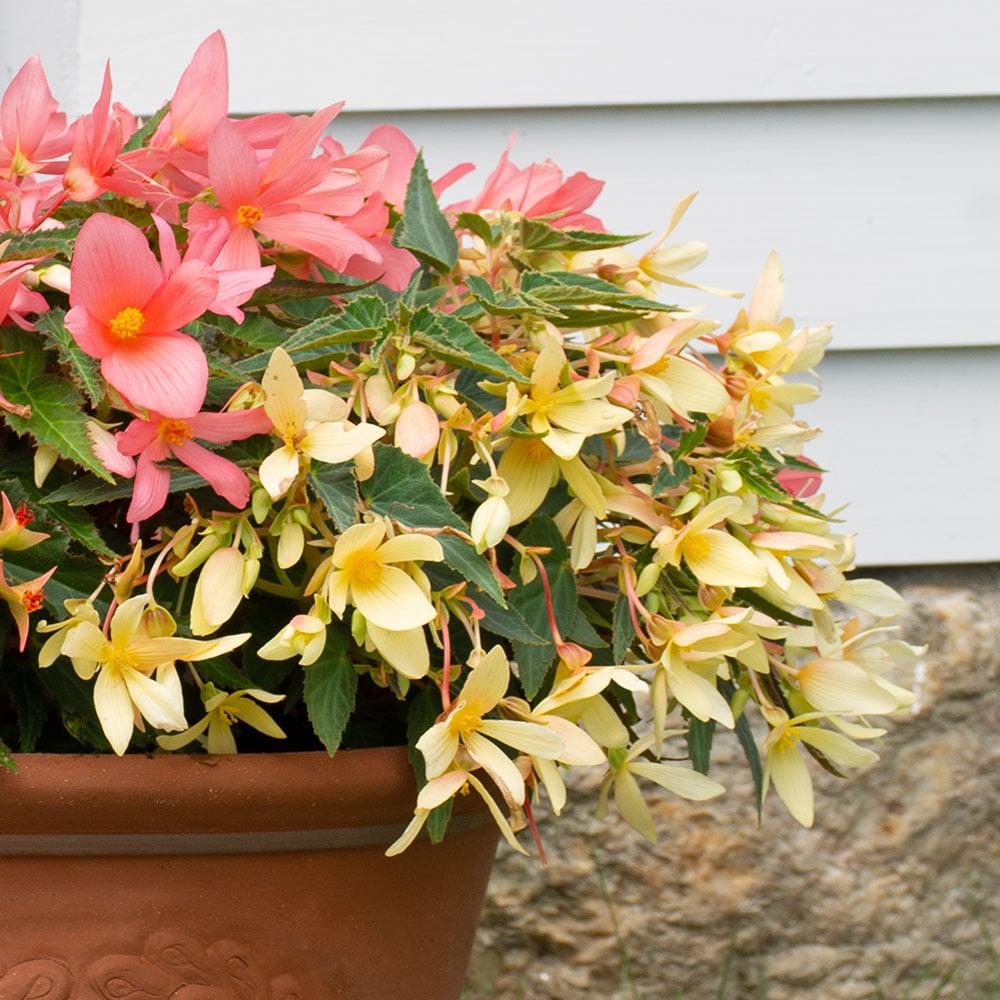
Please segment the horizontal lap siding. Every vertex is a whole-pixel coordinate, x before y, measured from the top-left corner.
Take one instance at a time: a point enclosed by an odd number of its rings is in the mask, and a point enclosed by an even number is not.
[[[674,238],[708,242],[710,258],[694,277],[709,284],[749,290],[771,248],[783,256],[787,282],[786,310],[802,324],[834,323],[834,346],[823,367],[824,395],[800,414],[825,430],[809,450],[826,467],[830,502],[850,502],[846,526],[858,531],[859,561],[868,565],[1000,560],[1000,530],[995,527],[1000,465],[993,432],[999,415],[1000,335],[993,308],[1000,262],[996,233],[1000,224],[1000,5],[993,0],[873,4],[868,1],[645,2],[614,12],[593,0],[461,5],[388,0],[377,6],[285,0],[280,16],[251,17],[245,0],[174,0],[167,19],[124,0],[59,0],[45,18],[11,12],[0,19],[0,79],[8,78],[33,51],[41,51],[55,92],[71,115],[91,107],[109,55],[118,99],[146,113],[168,96],[199,41],[220,26],[230,47],[233,111],[306,110],[343,98],[348,108],[332,131],[350,147],[382,120],[396,121],[425,149],[432,175],[468,159],[480,169],[447,197],[460,198],[486,176],[515,130],[517,163],[552,157],[568,172],[582,170],[608,183],[595,208],[611,229],[636,232],[662,228],[677,197],[701,192]],[[678,293],[680,302],[706,301],[707,314],[726,322],[734,303]]]

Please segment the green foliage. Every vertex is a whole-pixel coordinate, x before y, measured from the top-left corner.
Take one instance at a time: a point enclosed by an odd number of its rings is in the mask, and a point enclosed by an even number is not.
[[[362,494],[368,506],[373,512],[387,516],[410,528],[421,529],[444,529],[437,536],[444,551],[446,563],[463,578],[473,583],[499,603],[505,603],[501,589],[487,562],[466,539],[469,528],[455,512],[451,504],[446,500],[422,463],[398,450],[385,445],[375,444],[375,471],[371,479],[362,484]]]
[[[355,708],[358,684],[358,677],[353,665],[346,653],[346,644],[334,633],[329,636],[323,654],[305,671],[303,692],[310,721],[317,735],[331,756],[337,751],[348,722]]]
[[[10,427],[19,434],[27,434],[40,444],[44,444],[98,477],[110,482],[112,478],[94,455],[87,431],[82,397],[67,380],[47,370],[49,358],[36,335],[6,326],[0,334],[0,391],[11,403],[23,408],[20,413],[8,413],[5,418]]]
[[[421,153],[419,153],[414,164],[406,193],[404,215],[396,229],[393,241],[395,245],[410,251],[423,261],[441,271],[448,272],[455,264],[458,257],[458,241],[449,223],[440,209]]]

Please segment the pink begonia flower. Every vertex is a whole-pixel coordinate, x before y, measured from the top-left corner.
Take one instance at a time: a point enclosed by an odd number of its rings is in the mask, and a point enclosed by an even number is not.
[[[10,261],[0,262],[0,324],[11,321],[23,329],[31,330],[35,327],[23,317],[26,312],[43,313],[50,307],[42,294],[23,287],[23,277],[38,260],[27,261]]]
[[[227,47],[221,31],[215,31],[201,43],[179,81],[170,102],[170,108],[149,142],[152,147],[165,148],[175,145],[194,152],[207,153],[209,139],[220,121],[227,115],[229,96]]]
[[[208,364],[200,344],[178,329],[201,315],[218,296],[219,280],[209,264],[199,260],[186,260],[166,277],[142,232],[126,220],[108,215],[93,215],[81,226],[71,268],[70,307],[64,321],[82,351],[101,360],[101,374],[132,406],[148,408],[168,417],[185,417],[199,410],[207,390]]]
[[[249,480],[245,473],[232,461],[197,444],[195,438],[217,444],[228,443],[271,431],[271,422],[262,408],[215,413],[204,412],[183,418],[168,418],[152,411],[147,419],[137,419],[115,437],[119,452],[127,456],[137,456],[133,497],[126,518],[132,524],[156,514],[165,504],[169,488],[170,472],[155,463],[173,457],[202,476],[215,491],[237,509],[245,508],[249,495]]]
[[[245,314],[238,307],[247,301],[256,289],[268,283],[276,270],[273,265],[236,269],[216,269],[214,265],[220,254],[228,235],[228,229],[218,219],[216,224],[211,223],[200,228],[190,241],[184,260],[200,260],[212,266],[218,280],[218,293],[207,310],[220,314],[227,315],[242,323]],[[182,265],[172,228],[164,219],[154,214],[153,219],[159,234],[159,248],[164,277],[168,278]]]
[[[54,162],[68,152],[72,143],[72,132],[67,130],[65,114],[58,111],[58,104],[50,90],[40,57],[36,54],[25,63],[12,80],[0,101],[0,176],[8,178],[27,175],[38,172],[61,173],[62,165],[51,166]]]
[[[600,220],[584,212],[594,201],[603,189],[604,183],[579,172],[566,179],[558,166],[551,159],[522,169],[510,162],[509,156],[513,140],[502,155],[499,164],[487,180],[481,191],[471,199],[447,207],[446,212],[479,212],[489,210],[518,212],[528,217],[557,216],[549,222],[554,227],[563,229],[580,228],[601,232],[606,231]]]
[[[105,179],[107,189],[127,197],[136,197],[146,201],[152,210],[175,224],[180,221],[179,207],[183,201],[196,197],[208,185],[207,149],[209,139],[218,123],[226,116],[228,105],[228,58],[223,35],[217,31],[204,40],[181,77],[170,101],[170,108],[149,140],[141,148],[120,153],[113,174]]]
[[[222,269],[237,269],[258,266],[262,252],[256,234],[308,254],[337,271],[356,255],[376,260],[378,256],[365,240],[330,215],[349,214],[362,207],[363,197],[360,181],[353,177],[347,186],[330,189],[328,157],[312,155],[321,132],[340,109],[336,104],[311,116],[295,118],[271,156],[263,164],[247,138],[226,118],[219,122],[210,141],[208,151],[209,179],[219,205],[218,209],[200,202],[191,205],[187,225],[193,236],[201,227],[222,217],[229,228],[229,236],[215,264]]]
[[[111,174],[123,144],[136,129],[135,117],[117,104],[112,111],[110,64],[106,64],[101,92],[90,114],[82,116],[76,124],[72,149],[65,170],[63,180],[66,192],[73,201],[84,202],[97,198],[108,188],[101,182]]]
[[[804,456],[800,455],[795,457],[799,461],[814,467],[814,471],[803,469],[786,467],[780,470],[776,476],[778,483],[791,495],[797,499],[801,499],[815,495],[822,486],[822,470],[809,459]]]
[[[402,131],[392,125],[382,125],[372,131],[355,153],[345,154],[342,146],[327,136],[321,146],[333,157],[332,168],[353,169],[359,173],[367,200],[362,208],[350,216],[342,216],[337,220],[366,239],[377,252],[379,259],[361,256],[352,257],[344,267],[341,273],[366,280],[378,280],[392,290],[403,291],[420,264],[410,251],[392,245],[389,230],[389,205],[403,209],[406,191],[417,154],[416,147]],[[474,168],[472,164],[460,164],[433,184],[438,195],[450,184]]]
[[[36,177],[24,177],[15,182],[0,180],[0,231],[13,232],[25,232],[40,229],[64,228],[61,222],[46,217],[52,205],[63,197],[63,185],[61,179],[52,179],[39,182]]]

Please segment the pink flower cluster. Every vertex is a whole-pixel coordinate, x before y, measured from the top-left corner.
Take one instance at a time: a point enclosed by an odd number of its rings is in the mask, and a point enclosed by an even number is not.
[[[91,112],[68,124],[50,91],[39,57],[34,55],[15,76],[0,102],[0,229],[15,233],[60,226],[53,215],[65,202],[90,203],[108,192],[147,206],[152,224],[144,230],[117,215],[95,212],[83,224],[75,241],[65,324],[82,351],[95,358],[117,404],[136,419],[115,437],[95,429],[95,450],[110,471],[136,477],[129,521],[138,522],[157,512],[165,501],[170,475],[156,463],[172,456],[194,469],[236,508],[246,506],[250,482],[234,463],[195,443],[195,438],[220,444],[272,430],[262,410],[203,414],[210,370],[203,346],[183,328],[209,311],[243,321],[243,305],[280,270],[299,278],[321,278],[320,265],[344,276],[380,282],[395,292],[405,289],[419,264],[414,255],[391,243],[390,210],[401,211],[417,149],[401,131],[388,125],[375,129],[358,150],[350,153],[324,133],[343,106],[336,103],[309,115],[266,114],[242,119],[228,118],[228,61],[223,35],[217,31],[200,44],[152,135],[130,143],[138,124],[134,115],[112,99],[110,69],[106,67],[101,92]],[[521,170],[509,163],[507,152],[480,194],[452,209],[512,208],[533,215],[560,214],[563,227],[591,218],[583,214],[602,185],[580,173],[564,183],[560,169],[550,162]],[[46,311],[47,299],[23,281],[44,259],[0,261],[0,320],[32,329],[26,314]],[[439,191],[473,168],[465,163],[437,182]]]

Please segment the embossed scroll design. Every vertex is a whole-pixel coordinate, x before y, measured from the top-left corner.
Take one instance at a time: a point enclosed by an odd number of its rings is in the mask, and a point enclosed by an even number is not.
[[[40,958],[23,961],[0,973],[0,1000],[317,1000],[306,994],[295,977],[286,973],[269,978],[260,967],[249,947],[226,939],[204,944],[186,931],[168,928],[153,932],[147,939],[141,954],[109,954],[96,959],[79,973],[74,973],[67,964],[55,958]]]

